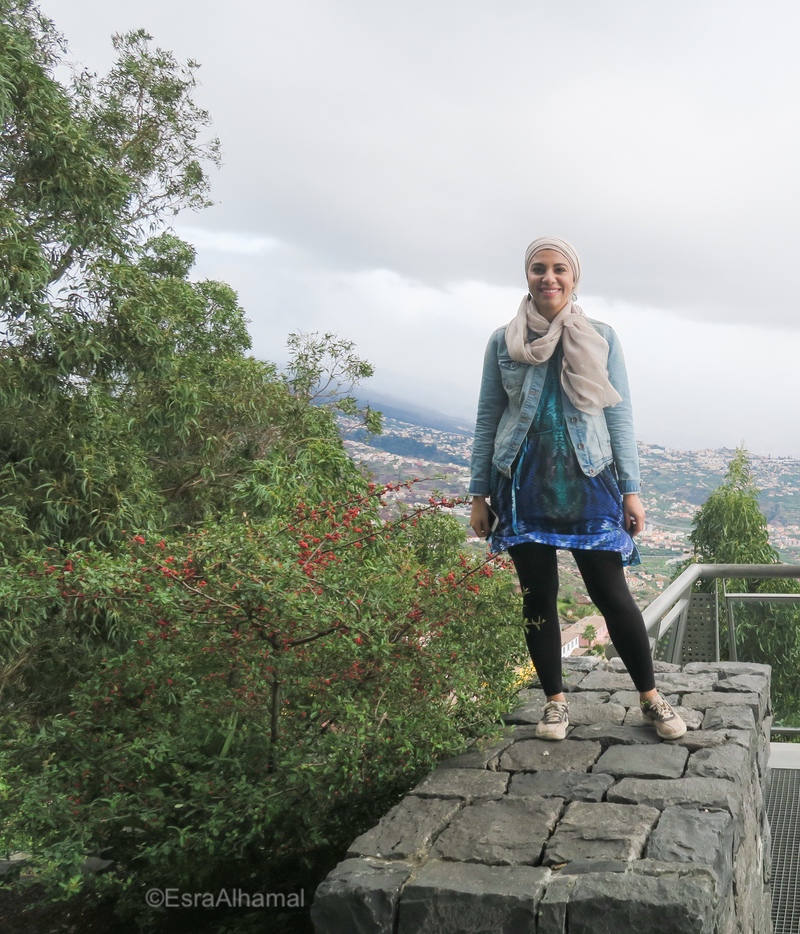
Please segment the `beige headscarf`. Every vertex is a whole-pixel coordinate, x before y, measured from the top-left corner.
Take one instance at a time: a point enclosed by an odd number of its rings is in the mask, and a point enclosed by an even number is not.
[[[516,315],[506,328],[506,342],[510,356],[518,362],[534,365],[542,364],[551,357],[560,340],[563,345],[563,359],[561,377],[562,388],[576,408],[592,415],[599,415],[604,407],[616,405],[622,398],[609,381],[607,369],[608,343],[594,328],[578,305],[571,300],[551,322],[539,313],[530,293],[523,298]],[[580,264],[576,251],[567,241],[553,237],[543,237],[532,242],[526,250],[525,260],[526,276],[530,258],[540,250],[551,249],[563,254],[571,266],[576,286],[580,277]],[[529,341],[528,332],[540,335]]]

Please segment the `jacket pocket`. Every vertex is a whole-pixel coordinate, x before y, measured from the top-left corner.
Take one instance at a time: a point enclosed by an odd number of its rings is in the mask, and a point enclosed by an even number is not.
[[[591,419],[593,426],[596,440],[594,449],[591,454],[597,453],[600,459],[604,464],[613,459],[613,456],[610,437],[605,421],[602,417],[594,417]]]
[[[519,362],[505,355],[498,355],[498,361],[502,382],[504,387],[509,394],[518,396],[525,378],[527,369],[527,365]]]

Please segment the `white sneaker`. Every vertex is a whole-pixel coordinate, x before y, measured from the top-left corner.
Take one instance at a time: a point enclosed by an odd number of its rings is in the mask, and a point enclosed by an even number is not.
[[[655,700],[640,701],[642,715],[649,721],[654,724],[659,737],[666,740],[680,739],[687,731],[687,727],[682,719],[664,698],[658,695]]]
[[[544,740],[557,741],[565,739],[569,723],[568,706],[566,702],[556,701],[550,701],[545,706],[541,720],[537,725],[535,733],[536,737]]]

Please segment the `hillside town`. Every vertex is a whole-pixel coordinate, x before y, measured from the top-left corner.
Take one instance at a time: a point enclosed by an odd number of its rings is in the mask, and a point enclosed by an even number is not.
[[[630,588],[641,606],[647,605],[670,581],[677,566],[691,555],[689,537],[696,511],[723,480],[734,449],[683,451],[639,442],[642,482],[642,498],[647,514],[647,526],[636,539],[643,562],[627,571]],[[344,438],[352,458],[363,465],[378,482],[396,482],[416,478],[420,481],[394,495],[407,505],[425,504],[433,492],[464,501],[452,510],[464,526],[467,547],[486,549],[486,543],[476,538],[467,525],[470,509],[467,499],[472,432],[468,426],[444,430],[385,417],[382,435]],[[754,478],[759,491],[759,505],[767,518],[771,544],[786,562],[800,562],[800,460],[749,454]],[[565,654],[588,652],[588,645],[581,635],[583,627],[591,624],[596,631],[593,642],[600,645],[608,639],[605,629],[591,616],[574,621],[567,617],[562,635]],[[570,554],[559,553],[563,589],[577,605],[589,602]]]

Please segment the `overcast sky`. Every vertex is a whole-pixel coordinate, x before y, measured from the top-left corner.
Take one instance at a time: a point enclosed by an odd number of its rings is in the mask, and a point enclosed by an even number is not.
[[[202,63],[198,102],[209,110],[224,153],[224,167],[212,177],[214,208],[178,219],[178,231],[198,247],[197,276],[223,279],[236,288],[249,318],[256,356],[282,362],[290,331],[330,331],[353,341],[377,371],[368,386],[464,418],[474,417],[484,347],[491,331],[511,319],[525,290],[524,247],[540,234],[562,235],[576,246],[584,266],[579,301],[586,313],[614,325],[626,351],[639,439],[681,448],[747,445],[754,453],[800,457],[800,319],[796,273],[800,251],[800,55],[800,6],[790,0],[674,0],[669,5],[629,0],[495,0],[408,0],[395,4],[348,0],[42,0],[40,6],[66,36],[73,60],[102,73],[112,60],[110,34],[144,26],[161,46]]]

